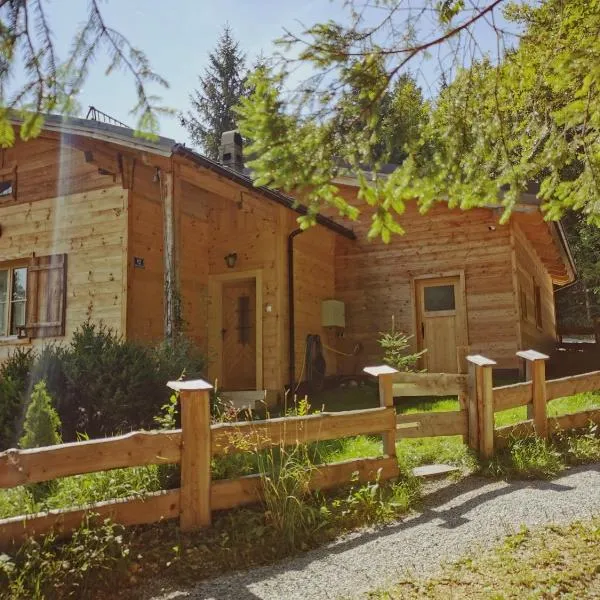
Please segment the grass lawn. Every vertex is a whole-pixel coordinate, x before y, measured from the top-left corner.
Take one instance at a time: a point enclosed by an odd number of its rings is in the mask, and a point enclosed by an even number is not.
[[[439,577],[422,580],[409,578],[390,589],[373,592],[369,596],[370,600],[429,599],[479,599],[562,598],[580,599],[600,597],[600,519],[596,518],[589,521],[575,523],[568,526],[553,526],[533,531],[525,529],[506,538],[502,544],[491,551],[474,554],[445,568]]]

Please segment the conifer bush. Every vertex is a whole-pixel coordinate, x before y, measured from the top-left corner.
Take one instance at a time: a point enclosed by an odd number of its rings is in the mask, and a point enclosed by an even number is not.
[[[62,443],[61,432],[61,421],[53,405],[52,399],[48,392],[45,381],[40,381],[35,386],[31,395],[31,399],[27,410],[24,425],[24,434],[20,440],[20,444],[21,448],[34,448],[54,445]]]
[[[412,352],[410,341],[413,336],[408,336],[402,332],[396,330],[394,316],[392,316],[392,327],[390,331],[386,332],[380,332],[380,337],[378,342],[383,351],[383,362],[392,367],[400,371],[412,371],[416,370],[418,361],[425,352],[425,350],[418,352]]]

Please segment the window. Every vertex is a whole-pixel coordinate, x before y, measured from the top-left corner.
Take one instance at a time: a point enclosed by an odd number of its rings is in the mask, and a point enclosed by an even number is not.
[[[16,165],[11,166],[0,169],[0,201],[16,200],[17,174]]]
[[[541,295],[541,291],[540,287],[534,281],[534,306],[535,318],[536,326],[541,329],[543,324],[542,323],[542,316]]]
[[[424,307],[426,312],[431,312],[455,310],[455,298],[454,285],[442,285],[440,286],[429,286],[424,288]]]
[[[18,335],[20,330],[25,326],[26,320],[27,284],[27,267],[12,267],[0,270],[0,336],[14,336]]]
[[[66,281],[66,254],[30,258],[28,264],[0,263],[0,337],[7,337],[24,335],[38,338],[63,336],[65,331]]]
[[[13,185],[12,180],[7,180],[0,182],[0,198],[7,197],[12,197],[13,195]]]

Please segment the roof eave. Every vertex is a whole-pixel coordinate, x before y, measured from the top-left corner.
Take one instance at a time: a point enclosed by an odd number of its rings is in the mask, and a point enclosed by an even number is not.
[[[307,207],[297,202],[292,198],[273,189],[263,186],[255,186],[250,178],[201,155],[181,144],[175,144],[173,148],[173,154],[177,154],[185,157],[216,173],[236,182],[236,183],[261,194],[273,201],[290,209],[301,215],[307,215],[308,211]],[[330,230],[348,239],[355,240],[356,236],[354,232],[333,220],[317,213],[316,218],[316,222]]]

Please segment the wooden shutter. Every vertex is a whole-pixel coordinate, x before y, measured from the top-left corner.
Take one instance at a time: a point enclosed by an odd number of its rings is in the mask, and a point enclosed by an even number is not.
[[[62,254],[47,256],[33,257],[30,262],[27,273],[27,293],[26,330],[29,337],[39,338],[61,336],[65,335],[66,280],[67,254]]]

